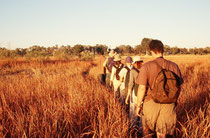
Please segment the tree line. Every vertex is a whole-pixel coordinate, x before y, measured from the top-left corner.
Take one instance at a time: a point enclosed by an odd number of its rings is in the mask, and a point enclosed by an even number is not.
[[[11,50],[4,48],[0,48],[0,58],[4,58],[11,57],[9,58],[20,57],[51,57],[51,56],[59,58],[67,58],[72,56],[76,56],[90,58],[96,56],[94,55],[104,54],[106,55],[109,51],[110,49],[105,45],[100,45],[98,44],[94,46],[89,46],[78,44],[77,45],[71,46],[69,45],[65,46],[61,46],[59,47],[58,45],[50,47],[47,47],[35,45],[28,48],[16,48],[15,50]],[[133,47],[129,45],[123,45],[117,46],[114,50],[118,53],[122,54],[123,55],[132,55],[136,54],[143,55],[150,55],[148,46],[150,42],[153,39],[147,38],[143,38],[140,45]],[[192,48],[188,49],[184,48],[172,47],[165,45],[164,48],[164,54],[167,55],[174,55],[187,54],[202,55],[209,54],[210,52],[210,47],[202,48]]]

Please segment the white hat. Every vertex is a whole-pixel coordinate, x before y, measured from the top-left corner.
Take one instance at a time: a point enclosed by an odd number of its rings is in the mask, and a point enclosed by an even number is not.
[[[118,54],[114,56],[114,61],[121,61],[121,58],[119,54]]]
[[[143,62],[143,61],[140,56],[135,56],[134,58],[133,56],[133,60],[132,64],[134,64],[136,62]]]

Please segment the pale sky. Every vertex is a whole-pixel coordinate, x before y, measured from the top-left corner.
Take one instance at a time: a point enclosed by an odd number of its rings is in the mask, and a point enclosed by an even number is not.
[[[73,46],[76,44],[93,45],[100,44],[104,44],[112,48],[124,44],[134,46],[140,44],[143,37],[158,39],[168,45],[189,48],[210,46],[210,0],[0,0],[0,47],[4,47],[12,49],[19,48],[27,48],[34,45],[46,46],[63,45],[69,45]]]

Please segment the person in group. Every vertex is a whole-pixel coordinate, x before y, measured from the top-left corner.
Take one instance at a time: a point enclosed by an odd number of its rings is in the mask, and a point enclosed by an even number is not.
[[[98,78],[101,84],[105,85],[106,83],[106,77],[105,73],[106,75],[105,69],[104,65],[103,67],[104,62],[106,59],[106,57],[104,55],[104,51],[100,51],[99,54],[99,55],[96,60],[97,60],[100,67],[100,69],[98,73],[99,73],[99,74]]]
[[[120,72],[124,65],[121,63],[121,58],[119,54],[117,54],[116,56],[115,54],[114,60],[114,64],[112,68],[110,80],[110,86],[113,86],[114,90],[114,95],[115,99],[119,98],[120,94],[120,88],[119,88],[121,83],[120,82],[119,72]]]
[[[130,78],[130,71],[132,67],[132,58],[129,56],[127,56],[125,60],[125,65],[122,70],[121,70],[119,74],[120,78],[120,83],[121,81],[120,88],[120,100],[122,105],[125,105],[125,100],[127,96],[128,90],[129,76]]]
[[[115,50],[110,50],[108,57],[108,59],[107,57],[103,64],[105,77],[106,83],[108,86],[110,83],[110,77],[113,65],[114,65],[114,56],[117,54],[113,51]]]
[[[136,111],[135,107],[137,106],[135,106],[137,103],[137,96],[138,86],[135,82],[136,79],[139,73],[139,71],[142,65],[143,65],[143,61],[140,56],[135,56],[134,58],[133,56],[132,68],[130,72],[130,76],[128,86],[128,92],[125,102],[126,105],[130,104],[129,105],[129,121],[130,129],[131,129],[137,126],[138,129],[138,125],[140,127],[142,127],[142,124],[137,124],[138,118],[138,116],[135,111]],[[139,132],[140,134],[140,130],[139,128]]]
[[[170,103],[158,102],[153,99],[158,98],[169,98],[165,96],[163,97],[164,93],[160,93],[162,94],[158,96],[160,97],[154,97],[154,92],[158,86],[159,85],[163,83],[157,83],[156,79],[159,74],[165,69],[174,73],[177,78],[174,80],[177,81],[177,82],[173,88],[177,87],[177,94],[179,95],[181,89],[181,85],[183,82],[182,76],[179,68],[177,64],[173,62],[167,60],[163,58],[164,47],[162,42],[158,40],[152,40],[149,45],[150,51],[154,60],[151,61],[146,63],[141,67],[140,71],[136,80],[136,82],[139,86],[138,88],[137,99],[137,103],[136,107],[137,107],[136,113],[138,114],[141,109],[141,103],[144,99],[143,108],[142,122],[143,124],[143,131],[144,135],[150,132],[145,130],[149,130],[153,132],[156,132],[157,137],[166,137],[166,135],[173,135],[176,125],[176,117],[175,104],[174,102]],[[164,90],[158,91],[161,92],[165,91],[165,87],[164,86]],[[164,83],[162,84],[166,83],[168,82],[162,82]],[[174,81],[172,80],[167,80],[170,81]]]

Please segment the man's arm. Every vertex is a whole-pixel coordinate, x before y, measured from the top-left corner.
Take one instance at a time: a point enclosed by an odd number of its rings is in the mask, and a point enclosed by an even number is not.
[[[103,64],[103,69],[105,75],[107,71],[106,68],[106,67],[108,60],[106,58]]]
[[[119,73],[120,78],[119,82],[120,80],[120,87],[121,85],[124,81],[125,68],[123,68]]]
[[[136,114],[139,115],[139,112],[141,108],[141,104],[145,95],[146,90],[146,86],[144,85],[139,85],[138,89],[137,98],[137,106],[136,104],[137,107]]]
[[[110,85],[112,85],[114,79],[114,75],[116,72],[116,71],[115,67],[112,67],[112,70],[110,78]]]
[[[124,80],[124,76],[120,76],[120,82],[122,83]]]
[[[128,88],[128,93],[126,98],[125,103],[128,104],[130,95],[131,95],[132,89]]]

